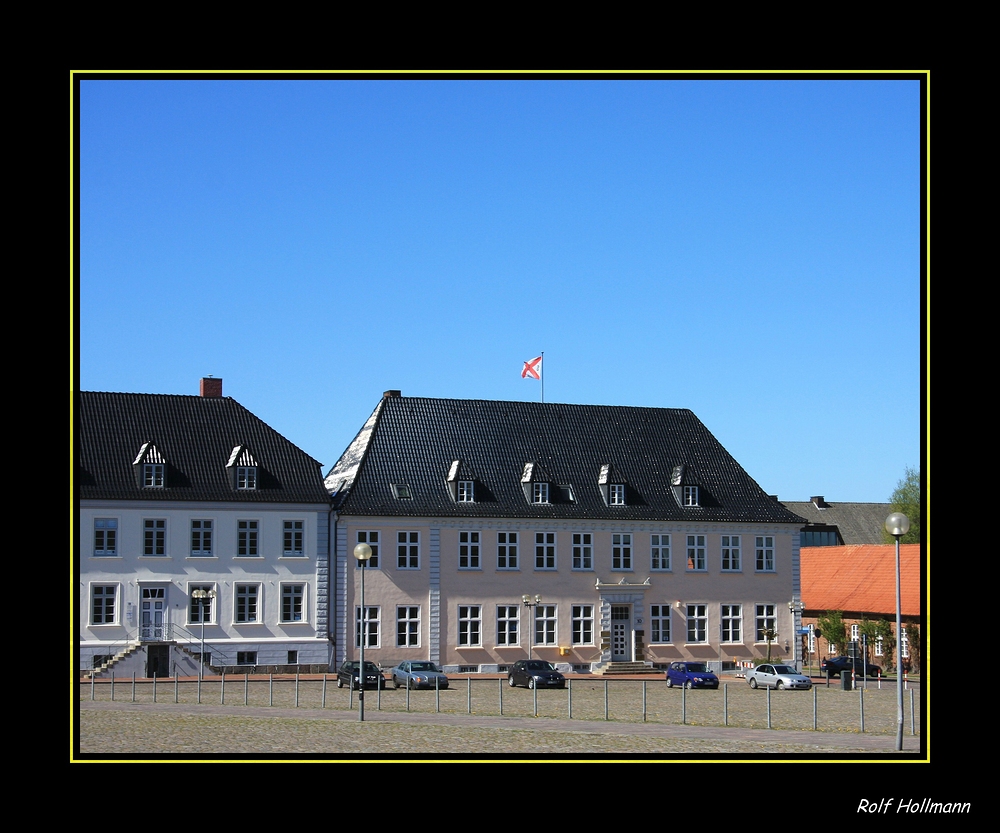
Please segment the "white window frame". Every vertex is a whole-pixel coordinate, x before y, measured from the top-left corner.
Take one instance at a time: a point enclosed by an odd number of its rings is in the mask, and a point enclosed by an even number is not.
[[[284,519],[283,524],[283,534],[282,557],[289,558],[305,557],[306,553],[305,546],[305,521],[298,519]]]
[[[204,612],[204,622],[207,626],[216,624],[217,600],[217,588],[215,583],[197,582],[188,582],[187,591],[189,599],[188,612],[188,625],[201,625]],[[193,596],[193,592],[200,589],[207,591],[216,591],[216,596],[207,596],[203,605]]]
[[[769,626],[775,633],[774,639],[772,639],[771,644],[776,644],[778,636],[777,631],[776,605],[772,604],[764,603],[755,605],[755,643],[760,644],[766,644],[767,640],[764,632]]]
[[[505,647],[519,646],[520,632],[519,621],[520,605],[512,604],[510,605],[497,605],[496,612],[496,645]]]
[[[482,605],[458,605],[458,647],[482,647]]]
[[[94,518],[94,542],[93,557],[118,557],[118,532],[119,518],[101,518]]]
[[[572,569],[579,571],[593,571],[593,533],[572,533]]]
[[[212,519],[191,519],[191,540],[190,557],[214,557],[213,542],[214,523]]]
[[[469,480],[457,481],[457,502],[464,503],[474,503],[474,481]]]
[[[699,507],[699,486],[688,485],[690,486],[683,486],[683,505],[686,507]]]
[[[572,609],[572,645],[594,645],[594,604],[573,604]]]
[[[420,570],[420,532],[408,530],[406,531],[397,531],[397,570]]]
[[[420,648],[420,605],[396,605],[396,647]]]
[[[497,534],[497,570],[512,571],[519,570],[518,550],[519,544],[519,539],[518,532],[514,531],[499,531]]]
[[[721,535],[721,570],[724,572],[742,572],[741,545],[741,535]]]
[[[260,552],[259,521],[255,519],[237,519],[237,547],[236,558],[260,558]]]
[[[815,631],[815,624],[808,624],[808,638],[807,649],[810,654],[817,652],[816,636]]]
[[[755,536],[755,572],[775,572],[774,536]]]
[[[900,649],[900,659],[910,659],[909,642],[909,638],[905,626],[903,626],[899,641]]]
[[[875,641],[874,650],[874,655],[880,657],[884,656],[884,636],[878,636]]]
[[[458,558],[458,570],[481,570],[480,546],[482,534],[478,531],[459,531]]]
[[[612,533],[612,571],[632,571],[632,533]]]
[[[143,518],[143,557],[168,557],[166,541],[166,519],[160,518]]]
[[[308,616],[307,597],[308,583],[304,582],[282,582],[280,586],[280,599],[279,620],[280,624],[303,624],[309,621]],[[286,618],[286,599],[291,599],[292,605],[291,618]],[[295,609],[297,599],[298,618],[295,618],[296,611]]]
[[[257,466],[237,466],[236,473],[236,486],[237,490],[256,490],[257,486]]]
[[[370,547],[372,555],[365,566],[365,569],[380,569],[380,534],[378,530],[356,530],[356,544],[366,543]],[[361,562],[355,559],[355,567],[360,568]]]
[[[549,504],[549,484],[546,482],[536,482],[532,484],[532,502],[535,504]]]
[[[160,489],[165,488],[165,464],[161,463],[143,463],[143,488]]]
[[[686,535],[687,545],[687,571],[694,572],[707,572],[707,547],[706,542],[707,536],[695,534]]]
[[[534,617],[535,635],[534,644],[537,646],[558,644],[558,624],[557,605],[537,604],[534,608]]]
[[[238,625],[251,624],[258,624],[262,622],[263,606],[263,590],[261,584],[241,582],[234,585],[233,623]]]
[[[664,572],[672,570],[671,557],[671,547],[670,534],[651,534],[651,570]]]
[[[362,629],[364,632],[366,641],[365,648],[379,648],[381,631],[380,622],[380,605],[365,605],[364,627],[362,627],[361,606],[355,606],[355,638],[354,643],[356,648],[360,648]]]
[[[742,604],[721,604],[720,609],[720,639],[722,643],[733,644],[742,642]]]
[[[626,506],[625,491],[625,484],[611,484],[609,487],[609,506]]]
[[[686,644],[704,644],[708,642],[708,629],[707,604],[699,603],[690,603],[686,605],[687,617],[687,637]]]
[[[107,583],[99,582],[90,585],[90,626],[98,626],[117,625],[119,622],[121,589],[119,583]]]
[[[535,533],[535,571],[552,571],[557,570],[557,536],[555,532],[542,532],[540,531]]]
[[[672,644],[671,623],[671,604],[650,605],[650,644]]]
[[[858,623],[853,623],[850,627],[850,637],[851,641],[857,642],[860,638],[860,628]]]

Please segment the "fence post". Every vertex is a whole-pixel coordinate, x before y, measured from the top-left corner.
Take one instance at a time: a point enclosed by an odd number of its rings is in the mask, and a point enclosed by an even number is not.
[[[224,693],[225,671],[223,667],[222,671],[220,683],[220,704],[224,705]]]
[[[767,721],[767,728],[770,729],[772,728],[771,712],[771,690],[769,686],[766,689]]]
[[[136,688],[136,672],[132,672],[132,685],[131,698],[133,703],[135,702]]]
[[[572,719],[572,679],[567,680],[568,704],[568,719]]]
[[[269,707],[273,705],[273,673],[269,671]]]
[[[471,675],[467,677],[467,713],[471,715],[472,712],[471,707]]]
[[[93,670],[91,673],[91,700],[93,701],[95,698],[95,682],[96,674]]]
[[[299,708],[299,686],[300,676],[299,669],[300,668],[296,667],[295,686],[295,708]]]
[[[321,708],[325,708],[326,704],[327,684],[327,675],[328,674],[324,673],[322,683],[322,703]]]
[[[499,713],[501,717],[503,714],[503,680],[501,677],[498,681],[499,705]]]
[[[176,672],[176,667],[175,665],[174,686],[174,704],[178,703],[178,676]]]
[[[440,678],[436,676],[435,679],[435,691],[436,713],[440,713],[440,691],[439,680]]]
[[[686,724],[686,693],[688,689],[686,685],[682,685],[682,724]]]
[[[818,730],[818,707],[817,690],[815,686],[813,688],[813,730],[816,731]]]
[[[910,714],[911,732],[911,736],[915,735],[914,705],[914,690],[909,688],[910,700]]]
[[[152,695],[153,703],[157,703],[157,697],[156,686],[157,676],[154,671],[152,686]]]
[[[247,706],[248,704],[248,686],[249,676],[248,672],[245,673],[244,690],[244,705]]]
[[[537,717],[538,713],[537,706],[537,686],[532,686],[533,702],[533,716]]]
[[[642,714],[643,722],[647,722],[647,691],[646,680],[642,680]]]
[[[724,714],[724,725],[728,727],[728,682],[723,683]]]

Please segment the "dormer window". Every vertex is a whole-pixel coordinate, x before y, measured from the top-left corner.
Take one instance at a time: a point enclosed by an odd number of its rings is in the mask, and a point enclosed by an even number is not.
[[[141,447],[132,464],[136,485],[141,488],[162,489],[166,487],[166,461],[164,457],[152,442],[144,442]]]
[[[240,491],[256,490],[258,486],[258,464],[254,456],[246,445],[241,444],[234,447],[226,464],[227,468],[230,472],[231,483],[233,488]]]
[[[406,484],[392,484],[391,486],[392,492],[395,498],[408,500],[412,499],[412,493],[410,487]]]
[[[544,482],[537,482],[532,484],[532,502],[536,504],[549,504],[549,484]]]
[[[257,466],[238,466],[236,472],[236,488],[239,490],[253,490],[257,488]]]
[[[143,465],[143,484],[144,488],[164,488],[165,484],[165,477],[164,464],[160,463],[147,463]]]
[[[609,505],[614,506],[624,506],[626,502],[625,499],[625,484],[611,484],[609,488]]]
[[[699,486],[683,486],[683,506],[694,507],[699,506]]]
[[[457,502],[464,503],[474,503],[474,482],[470,480],[465,480],[457,482]]]

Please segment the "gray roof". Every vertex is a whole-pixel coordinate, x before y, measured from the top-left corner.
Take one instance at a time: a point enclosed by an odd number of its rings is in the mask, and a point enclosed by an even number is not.
[[[76,404],[77,496],[82,499],[114,500],[284,502],[329,504],[319,463],[230,397],[210,397],[152,394],[80,392]],[[147,460],[162,459],[166,473],[166,488],[143,488],[136,468],[141,467],[140,454]],[[257,464],[257,489],[237,490],[234,485],[233,465]]]
[[[890,503],[830,503],[819,497],[811,501],[800,502],[790,501],[782,501],[783,506],[807,520],[806,530],[810,525],[827,526],[837,526],[845,545],[868,544],[878,544],[885,543],[883,533],[885,520],[892,511]]]
[[[802,524],[801,519],[765,493],[690,410],[502,401],[417,398],[386,395],[325,480],[341,514],[405,516],[441,516],[765,522]],[[458,503],[448,487],[448,477],[475,482],[475,503]],[[549,482],[551,504],[531,504],[526,496],[525,481]],[[605,483],[625,484],[626,506],[609,506],[601,490],[602,469]],[[701,506],[681,507],[679,496],[684,485],[699,486]],[[409,486],[411,499],[395,497],[393,486]],[[559,485],[572,485],[574,500],[562,496]]]

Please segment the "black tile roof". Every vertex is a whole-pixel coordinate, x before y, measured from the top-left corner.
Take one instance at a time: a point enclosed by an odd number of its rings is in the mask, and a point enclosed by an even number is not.
[[[797,502],[781,501],[784,506],[807,521],[806,529],[815,526],[836,526],[845,545],[870,544],[878,544],[885,543],[884,532],[884,522],[892,510],[890,503],[829,503],[823,500],[821,509],[812,501]]]
[[[76,400],[77,496],[82,499],[113,500],[280,502],[329,503],[329,497],[323,485],[320,464],[230,397],[209,397],[151,394],[80,392]],[[166,461],[166,489],[140,488],[132,465],[144,443],[152,443]],[[227,464],[236,445],[247,446],[259,468],[257,489],[236,491]]]
[[[677,520],[802,523],[801,519],[764,492],[690,410],[388,396],[381,401],[363,429],[325,479],[341,514],[576,519]],[[526,500],[521,481],[526,462],[536,463],[533,480],[551,478],[552,505],[533,505]],[[461,460],[461,475],[475,477],[475,504],[453,502],[445,480],[455,459]],[[679,463],[685,465],[683,484],[700,486],[701,507],[680,507],[671,489],[671,473]],[[598,485],[602,465],[611,464],[612,481],[626,483],[626,507],[607,506]],[[409,501],[393,497],[392,484],[408,484],[413,496]],[[572,484],[575,502],[560,502],[557,484]]]

